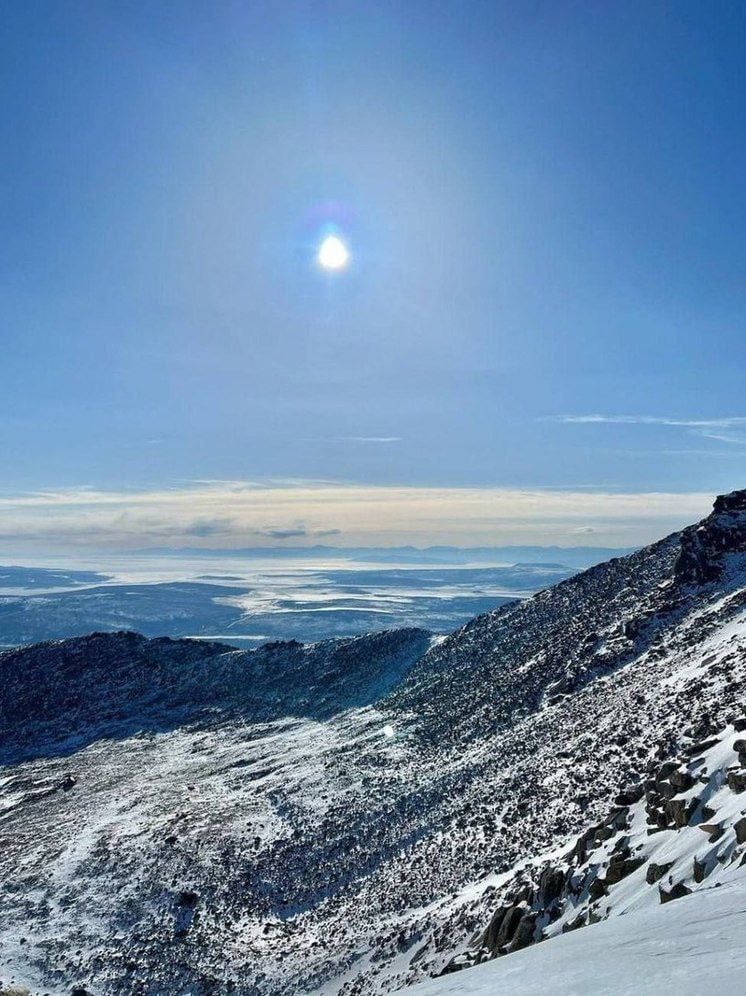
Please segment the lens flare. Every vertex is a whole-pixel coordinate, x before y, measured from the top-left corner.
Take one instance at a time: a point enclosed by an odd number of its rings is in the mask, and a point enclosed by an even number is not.
[[[350,259],[350,253],[344,241],[338,235],[329,235],[324,238],[319,247],[317,254],[317,263],[323,269],[331,271],[339,271],[346,268]]]

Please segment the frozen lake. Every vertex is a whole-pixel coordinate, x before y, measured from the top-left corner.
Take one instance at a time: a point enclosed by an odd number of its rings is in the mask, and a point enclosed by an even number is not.
[[[34,564],[21,567],[0,567],[0,644],[7,646],[72,636],[99,630],[133,629],[149,636],[161,635],[219,639],[242,648],[277,639],[315,640],[405,626],[417,626],[439,633],[450,632],[478,614],[552,584],[574,573],[575,567],[554,563],[477,564],[429,563],[380,563],[338,558],[283,558],[128,555],[101,561],[89,560],[73,565]]]

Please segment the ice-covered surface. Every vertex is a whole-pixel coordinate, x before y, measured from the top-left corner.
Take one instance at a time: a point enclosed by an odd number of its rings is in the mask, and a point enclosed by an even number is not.
[[[314,649],[278,645],[263,675],[259,655],[245,671],[235,666],[243,655],[189,643],[149,644],[133,655],[116,635],[32,649],[0,658],[12,741],[1,783],[0,980],[30,979],[34,990],[62,993],[79,984],[98,994],[238,993],[279,996],[316,991],[354,996],[389,991],[435,975],[485,947],[490,958],[534,939],[532,929],[560,930],[571,913],[593,919],[660,903],[661,889],[727,887],[741,875],[740,815],[746,806],[737,744],[746,677],[746,494],[742,507],[720,509],[700,527],[585,572],[523,602],[480,617],[420,655],[415,635],[404,658],[396,633]],[[652,883],[640,881],[642,865],[609,875],[615,845],[622,861],[663,862],[658,850],[670,847],[678,862]],[[481,942],[500,906],[524,904],[509,921],[523,932]],[[537,895],[515,898],[517,868],[532,882],[547,867],[564,871],[543,877]],[[646,802],[615,803],[622,788],[654,782]],[[587,852],[570,866],[567,852],[591,829]],[[715,734],[719,738],[696,755],[684,752]],[[705,858],[701,881],[695,881],[694,858]],[[576,898],[564,887],[578,875]],[[475,968],[452,976],[460,985]],[[543,941],[538,951],[566,939]],[[124,676],[126,696],[115,695]]]
[[[443,633],[451,631],[478,613],[517,598],[523,598],[572,574],[574,568],[550,563],[481,566],[445,564],[440,566],[371,564],[313,561],[256,561],[171,558],[132,558],[108,565],[111,577],[92,571],[65,572],[60,570],[0,567],[0,648],[80,635],[95,631],[137,630],[148,636],[180,636],[223,641],[244,648],[279,639],[319,640],[393,628],[415,626]]]
[[[577,933],[572,933],[459,974],[424,983],[403,991],[408,996],[497,996],[508,993],[524,996],[602,996],[670,996],[700,996],[704,993],[740,993],[746,976],[746,882],[740,881],[718,889],[704,891],[679,902],[603,922]]]

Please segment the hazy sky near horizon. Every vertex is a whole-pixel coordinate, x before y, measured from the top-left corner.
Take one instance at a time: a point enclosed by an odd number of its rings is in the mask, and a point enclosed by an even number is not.
[[[233,549],[250,547],[349,546],[380,547],[408,545],[502,546],[527,545],[631,547],[655,540],[708,513],[712,496],[694,493],[604,493],[580,491],[371,486],[317,482],[256,482],[202,481],[185,487],[143,491],[99,491],[75,489],[0,498],[0,552],[23,556],[171,548]]]
[[[657,494],[670,495],[670,519],[685,521],[706,496],[746,484],[746,77],[746,7],[743,3],[425,2],[237,2],[48,2],[4,4],[0,33],[0,449],[4,497],[65,493],[69,504],[50,503],[42,532],[51,541],[80,542],[100,512],[84,495],[150,495],[151,523],[165,490],[202,495],[201,482],[281,482],[290,502],[255,513],[236,512],[223,485],[224,508],[195,508],[176,541],[199,537],[199,522],[242,523],[225,541],[295,542],[291,534],[331,531],[340,543],[401,540],[401,488],[409,494],[410,533],[424,542],[506,542],[500,520],[533,524],[516,542],[557,542],[556,510],[563,494],[589,496],[565,522],[562,543],[586,527],[605,543],[617,536],[604,495],[633,496],[614,511],[621,546],[645,540],[660,513]],[[323,273],[314,262],[320,238],[330,223],[347,240],[352,264],[343,273]],[[307,481],[346,486],[345,512],[318,517]],[[0,507],[0,549],[35,526],[26,505]],[[141,538],[152,541],[140,498],[110,514],[106,543],[123,542],[115,515],[141,525]],[[548,495],[531,511],[519,495]],[[387,494],[386,511],[362,498]],[[427,518],[433,495],[443,498],[437,515]],[[480,512],[463,496],[480,493]]]

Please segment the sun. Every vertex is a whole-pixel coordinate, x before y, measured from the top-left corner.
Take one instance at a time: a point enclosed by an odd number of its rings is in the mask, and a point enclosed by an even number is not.
[[[350,253],[348,248],[344,241],[337,235],[329,235],[324,238],[319,247],[317,254],[317,263],[323,269],[331,271],[338,271],[343,270],[348,266],[350,258]]]

